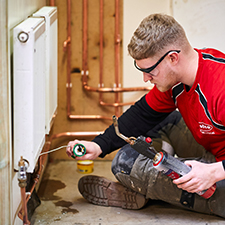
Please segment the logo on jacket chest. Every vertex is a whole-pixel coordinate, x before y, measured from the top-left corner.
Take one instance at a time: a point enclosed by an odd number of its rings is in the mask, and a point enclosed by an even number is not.
[[[203,122],[199,122],[200,133],[201,132],[203,134],[215,134],[215,132],[213,130],[213,126],[205,123]]]

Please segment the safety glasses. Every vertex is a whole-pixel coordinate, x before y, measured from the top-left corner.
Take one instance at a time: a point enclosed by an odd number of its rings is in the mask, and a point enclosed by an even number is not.
[[[174,52],[180,53],[180,50],[171,50],[167,52],[154,64],[154,65],[148,68],[142,69],[138,67],[135,60],[134,59],[134,64],[137,69],[143,72],[148,73],[149,73],[155,69],[162,61],[169,53]]]

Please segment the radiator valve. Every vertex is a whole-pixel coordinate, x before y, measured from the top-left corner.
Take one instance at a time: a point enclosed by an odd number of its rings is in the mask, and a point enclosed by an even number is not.
[[[26,161],[21,155],[21,158],[19,162],[18,163],[18,176],[19,186],[22,187],[26,187],[26,185],[27,177],[26,172],[29,165],[28,161]]]

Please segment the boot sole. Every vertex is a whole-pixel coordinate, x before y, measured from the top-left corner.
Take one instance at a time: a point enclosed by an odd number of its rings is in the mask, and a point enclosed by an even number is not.
[[[91,175],[87,176],[85,176],[80,179],[78,184],[78,188],[83,197],[90,202],[97,205],[105,206],[109,206],[120,207],[126,209],[139,209],[143,207],[146,203],[147,201],[144,196],[132,190],[127,188],[120,184],[121,183],[111,181],[105,178]]]

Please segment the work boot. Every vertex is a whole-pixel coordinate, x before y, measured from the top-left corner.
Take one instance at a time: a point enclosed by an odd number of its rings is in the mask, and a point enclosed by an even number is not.
[[[90,176],[85,176],[80,179],[78,185],[79,190],[83,197],[90,202],[97,205],[105,206],[109,206],[120,207],[126,209],[139,209],[143,207],[147,202],[145,196],[138,193],[130,189],[125,187],[119,183],[111,181],[103,177],[94,176],[92,175],[88,175]]]

